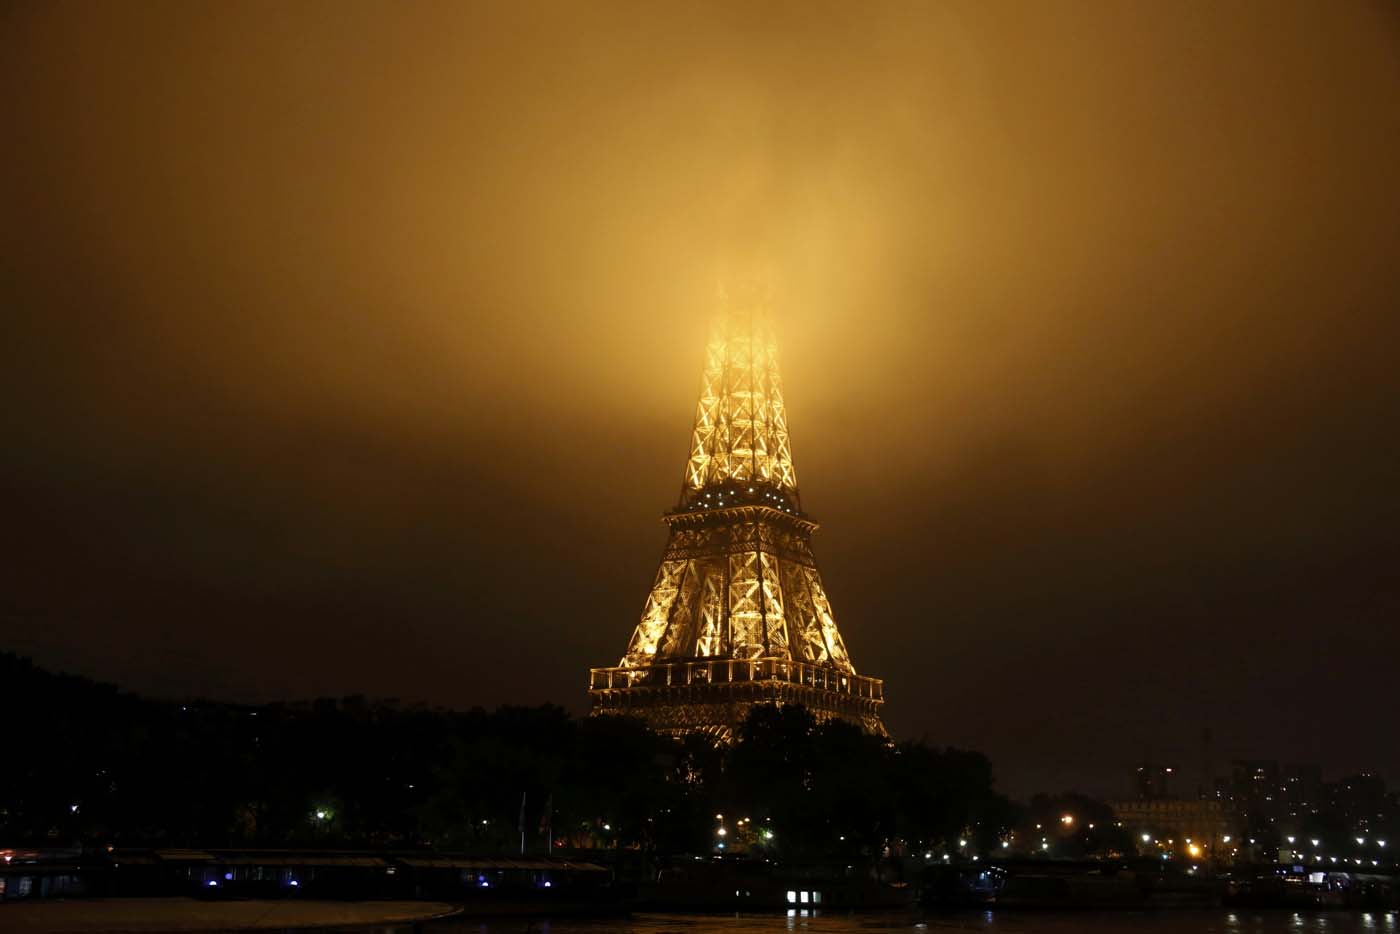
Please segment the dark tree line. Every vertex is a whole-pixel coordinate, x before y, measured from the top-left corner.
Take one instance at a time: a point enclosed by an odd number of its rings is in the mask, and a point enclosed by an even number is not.
[[[15,655],[0,654],[0,845],[431,847],[492,853],[518,850],[522,825],[529,851],[542,854],[552,837],[557,847],[633,848],[656,854],[748,851],[796,858],[880,856],[902,848],[945,847],[970,834],[992,840],[1013,822],[1008,802],[994,791],[990,763],[978,753],[914,743],[890,744],[842,722],[818,724],[807,710],[794,706],[756,708],[735,744],[721,749],[696,735],[677,741],[652,733],[636,720],[611,717],[577,719],[555,706],[459,712],[352,697],[256,706],[146,699],[88,680],[45,672]]]

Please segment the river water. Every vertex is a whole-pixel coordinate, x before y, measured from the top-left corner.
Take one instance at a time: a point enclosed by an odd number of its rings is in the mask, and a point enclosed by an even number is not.
[[[1237,934],[1400,934],[1400,915],[1395,912],[1316,912],[1212,910],[1208,911],[1028,913],[1018,912],[917,915],[902,912],[862,914],[715,915],[639,914],[627,919],[530,921],[511,919],[448,919],[423,926],[424,934],[669,934],[779,934],[883,934],[887,932],[984,932],[988,934]]]

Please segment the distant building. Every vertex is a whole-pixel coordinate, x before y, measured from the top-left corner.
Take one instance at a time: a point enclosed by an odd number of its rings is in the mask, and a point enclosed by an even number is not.
[[[1388,791],[1385,781],[1377,774],[1365,771],[1322,786],[1322,804],[1324,809],[1334,815],[1359,837],[1384,836],[1390,835],[1400,828],[1400,809],[1397,805],[1397,794]]]
[[[1134,796],[1140,800],[1149,800],[1170,797],[1169,787],[1174,768],[1170,766],[1165,766],[1148,761],[1144,761],[1136,766],[1132,775]]]
[[[1207,847],[1207,856],[1225,859],[1312,861],[1343,859],[1382,862],[1393,853],[1400,840],[1400,794],[1390,791],[1380,775],[1365,770],[1334,782],[1323,782],[1319,765],[1266,759],[1233,760],[1228,775],[1215,780],[1213,794],[1178,798],[1169,792],[1174,769],[1144,761],[1131,770],[1131,797],[1109,803],[1122,827],[1130,833],[1140,853],[1201,856],[1189,852],[1192,845]]]
[[[1259,834],[1280,827],[1298,827],[1311,815],[1316,814],[1323,804],[1323,786],[1320,767],[1314,764],[1282,763],[1276,760],[1234,760],[1229,777],[1217,782],[1215,798],[1233,806],[1235,810],[1248,815],[1252,829]]]
[[[1130,832],[1141,848],[1165,848],[1180,850],[1187,846],[1187,841],[1206,848],[1208,855],[1228,855],[1239,834],[1238,821],[1234,812],[1224,802],[1210,799],[1181,799],[1158,797],[1151,799],[1124,800],[1107,802],[1124,828]]]

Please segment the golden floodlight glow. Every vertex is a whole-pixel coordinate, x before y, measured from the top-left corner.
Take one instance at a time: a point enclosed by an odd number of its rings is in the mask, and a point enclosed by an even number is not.
[[[880,680],[857,675],[838,628],[810,544],[817,525],[801,510],[766,287],[746,286],[724,292],[706,350],[700,396],[678,505],[664,516],[671,535],[627,650],[614,669],[592,669],[590,685],[594,712],[629,712],[645,716],[655,728],[673,732],[702,731],[727,741],[755,701],[800,701],[820,719],[845,718],[884,736],[878,711],[884,695]]]
[[[721,294],[721,310],[712,329],[680,505],[670,518],[672,538],[621,667],[638,668],[669,659],[713,658],[790,658],[855,674],[810,550],[810,535],[817,525],[802,518],[765,288],[751,286]],[[719,525],[699,519],[711,509],[735,510]]]
[[[686,490],[692,500],[698,492],[731,484],[765,483],[795,497],[797,487],[777,359],[777,347],[768,318],[766,291],[754,285],[735,293],[722,292],[723,313],[717,318],[707,346],[702,388],[698,402],[685,481]]]

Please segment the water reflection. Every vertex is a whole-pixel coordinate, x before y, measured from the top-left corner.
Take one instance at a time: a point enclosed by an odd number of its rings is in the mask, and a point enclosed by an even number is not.
[[[682,915],[642,914],[626,919],[558,919],[550,921],[517,919],[447,919],[422,926],[423,934],[601,934],[775,934],[800,931],[809,934],[879,934],[883,932],[984,932],[988,934],[1223,934],[1360,934],[1368,932],[1400,930],[1396,912],[1231,912],[1165,911],[1153,913],[1082,913],[976,912],[919,916],[903,912],[860,914],[830,914],[818,909],[790,909],[784,914],[760,915]]]

